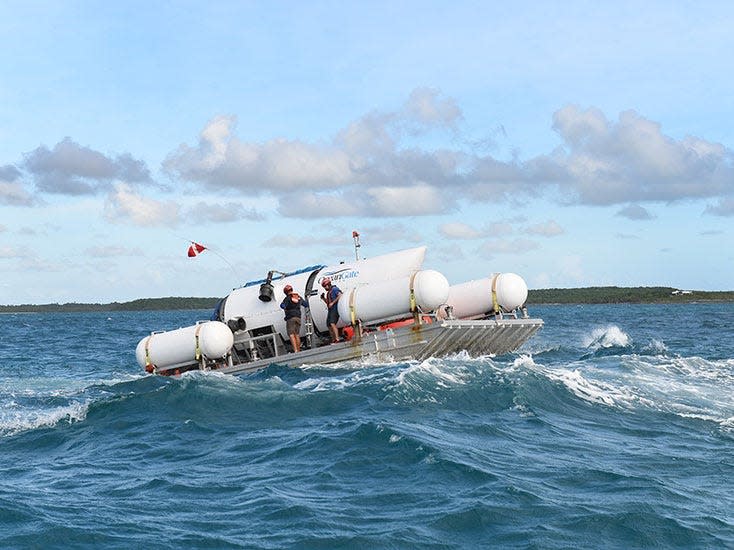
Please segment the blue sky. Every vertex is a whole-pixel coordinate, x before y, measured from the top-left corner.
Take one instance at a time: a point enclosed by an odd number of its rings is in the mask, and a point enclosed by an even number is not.
[[[353,257],[351,231],[359,230],[365,257],[423,244],[428,246],[426,266],[440,271],[454,284],[502,270],[520,273],[532,288],[595,286],[667,286],[705,290],[734,290],[734,60],[734,7],[731,3],[645,2],[451,2],[261,2],[124,2],[117,6],[94,2],[6,2],[0,9],[0,304],[121,301],[158,296],[219,296],[271,269],[286,271]],[[185,255],[190,239],[211,249],[193,260]]]

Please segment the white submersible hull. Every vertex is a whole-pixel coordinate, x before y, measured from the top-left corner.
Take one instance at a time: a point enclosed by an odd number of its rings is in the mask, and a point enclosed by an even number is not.
[[[251,373],[273,364],[293,366],[334,363],[365,358],[384,360],[422,359],[465,351],[471,355],[497,355],[515,351],[542,327],[544,321],[527,317],[527,286],[521,277],[512,273],[504,273],[452,286],[440,272],[421,269],[426,248],[421,247],[369,259],[331,266],[314,266],[291,273],[269,271],[267,277],[236,289],[218,304],[212,320],[172,331],[152,333],[141,340],[136,349],[137,362],[149,372],[170,375],[196,369],[215,370],[231,374]],[[309,307],[302,310],[301,351],[293,352],[280,304],[285,286],[290,286],[307,301]],[[322,281],[327,277],[343,291],[338,304],[343,341],[332,345],[326,323],[326,306],[319,295]]]

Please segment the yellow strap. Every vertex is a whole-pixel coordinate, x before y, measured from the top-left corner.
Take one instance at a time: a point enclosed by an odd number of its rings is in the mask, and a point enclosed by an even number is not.
[[[415,278],[418,272],[414,272],[411,276],[410,281],[410,311],[415,312],[417,308],[416,300],[415,295],[414,288],[414,284]]]
[[[195,334],[195,340],[196,344],[195,351],[195,358],[197,361],[201,359],[201,351],[199,341],[199,334],[200,330],[203,325],[199,324],[196,329]]]
[[[493,311],[496,313],[500,312],[499,311],[499,305],[497,301],[496,285],[499,277],[499,275],[496,275],[493,277],[491,290],[492,294],[492,299]]]
[[[350,311],[351,323],[354,326],[357,320],[355,303],[356,299],[356,287],[351,290],[349,301],[349,307]]]
[[[146,340],[145,347],[145,351],[146,367],[153,365],[150,359],[150,352],[149,348],[150,342],[152,338],[152,334]]]

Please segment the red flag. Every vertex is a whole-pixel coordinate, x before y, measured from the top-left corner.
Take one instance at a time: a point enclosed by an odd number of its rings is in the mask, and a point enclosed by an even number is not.
[[[187,252],[188,256],[192,258],[196,256],[205,250],[206,250],[206,247],[198,243],[192,241],[192,243],[189,247]]]

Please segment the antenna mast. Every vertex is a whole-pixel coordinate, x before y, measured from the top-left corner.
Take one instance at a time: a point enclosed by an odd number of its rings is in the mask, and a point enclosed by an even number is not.
[[[355,255],[355,259],[359,262],[359,256],[358,251],[361,246],[360,242],[359,241],[359,234],[355,229],[352,233],[352,236],[354,240]]]

